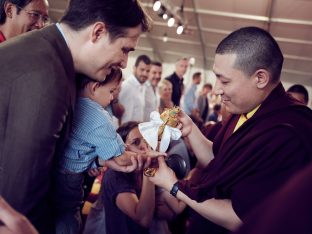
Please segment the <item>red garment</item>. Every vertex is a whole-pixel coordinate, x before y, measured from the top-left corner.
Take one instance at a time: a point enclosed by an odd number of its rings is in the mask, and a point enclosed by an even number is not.
[[[4,42],[6,39],[2,32],[0,30],[0,43]]]
[[[213,146],[213,150],[215,157],[206,168],[199,170],[191,181],[181,181],[179,184],[182,191],[192,198],[200,202],[211,198],[222,199],[231,199],[233,207],[237,215],[243,220],[252,209],[260,202],[285,183],[293,174],[306,165],[312,160],[312,147],[310,141],[312,137],[312,111],[307,107],[296,102],[288,97],[282,85],[280,83],[262,104],[254,116],[249,119],[238,129],[233,134],[229,134],[229,130],[235,125],[239,117],[238,115],[233,115],[224,125],[219,132],[214,141]],[[194,212],[190,220],[189,233],[202,233],[203,231],[207,233],[217,233],[207,231],[206,227],[211,225],[211,223]]]

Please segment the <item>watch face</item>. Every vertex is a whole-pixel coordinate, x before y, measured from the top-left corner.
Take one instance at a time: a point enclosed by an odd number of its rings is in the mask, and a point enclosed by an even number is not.
[[[175,173],[178,179],[183,179],[186,175],[187,170],[187,166],[185,161],[181,155],[175,154],[173,154],[169,156],[165,159],[165,161],[168,167],[170,167]]]

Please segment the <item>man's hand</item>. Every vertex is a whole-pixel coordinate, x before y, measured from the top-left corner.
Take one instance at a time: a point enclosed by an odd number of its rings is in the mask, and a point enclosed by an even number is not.
[[[3,234],[38,234],[38,233],[31,223],[30,223],[26,217],[16,211],[1,197],[0,198],[0,221],[2,221],[4,225],[5,226],[0,226],[0,233]]]
[[[156,185],[165,189],[169,192],[171,188],[174,183],[178,181],[175,174],[173,170],[167,166],[163,157],[159,157],[158,160],[159,167],[153,177],[149,177],[149,180]]]
[[[194,124],[191,118],[186,114],[182,111],[180,111],[178,115],[178,118],[180,122],[177,128],[181,130],[183,136],[187,136],[192,132],[192,128]]]

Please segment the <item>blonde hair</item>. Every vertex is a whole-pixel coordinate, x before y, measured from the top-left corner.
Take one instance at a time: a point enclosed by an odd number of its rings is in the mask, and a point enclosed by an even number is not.
[[[163,79],[165,80],[162,80],[160,81],[158,86],[159,88],[159,93],[162,94],[164,88],[170,86],[172,89],[172,83],[170,81]]]

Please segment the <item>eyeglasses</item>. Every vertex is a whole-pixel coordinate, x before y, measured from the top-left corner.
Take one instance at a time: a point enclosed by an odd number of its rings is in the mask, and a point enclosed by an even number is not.
[[[33,23],[38,22],[40,19],[43,24],[43,25],[47,25],[48,24],[50,20],[48,16],[38,12],[34,11],[30,11],[18,6],[16,6],[19,10],[23,10],[24,11],[28,14],[31,19]]]

